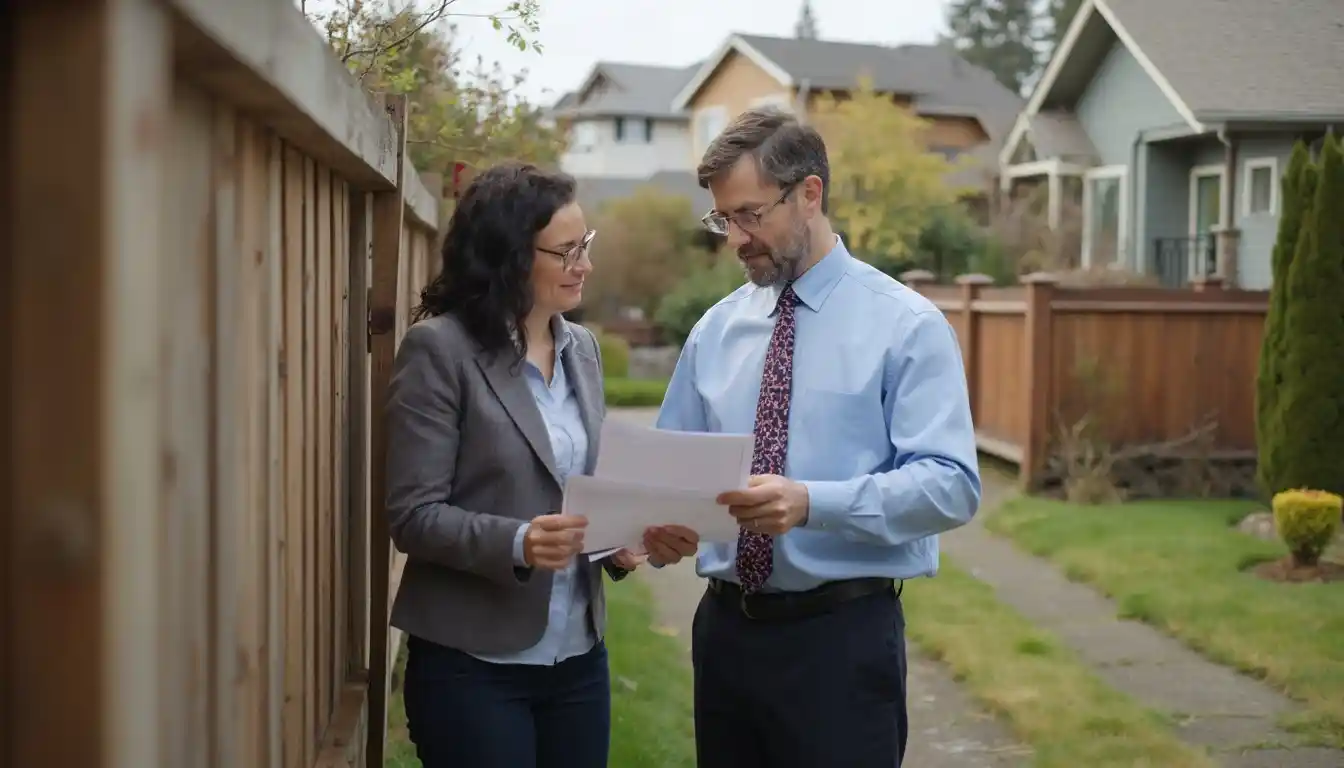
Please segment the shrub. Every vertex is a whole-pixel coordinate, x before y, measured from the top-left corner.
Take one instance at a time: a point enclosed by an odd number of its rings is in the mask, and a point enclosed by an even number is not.
[[[1272,507],[1276,530],[1289,549],[1295,564],[1302,566],[1314,566],[1340,527],[1344,500],[1338,495],[1322,491],[1308,490],[1287,490],[1273,496]]]
[[[599,330],[595,330],[603,365],[604,376],[622,378],[628,376],[630,361],[630,346],[624,338],[611,333]]]
[[[604,381],[606,405],[613,407],[658,407],[662,404],[668,384],[666,380],[648,379],[650,380],[608,377]]]
[[[1311,488],[1344,495],[1344,469],[1339,458],[1344,454],[1344,368],[1344,301],[1344,218],[1338,214],[1344,207],[1344,157],[1335,139],[1327,136],[1316,175],[1315,193],[1289,270],[1288,298],[1284,311],[1279,387],[1268,450],[1272,451],[1276,491],[1291,488]]]
[[[1277,407],[1279,390],[1282,385],[1282,361],[1284,346],[1284,316],[1288,300],[1289,272],[1309,204],[1308,196],[1314,192],[1312,180],[1308,176],[1309,155],[1304,144],[1299,140],[1294,147],[1290,161],[1281,183],[1282,211],[1276,240],[1272,254],[1272,283],[1258,372],[1256,394],[1256,436],[1258,451],[1257,475],[1262,492],[1267,498],[1284,489],[1277,470],[1278,444],[1281,439],[1277,425]]]
[[[683,344],[694,326],[711,307],[743,284],[743,270],[735,255],[721,255],[710,268],[699,268],[687,275],[660,303],[654,319],[663,331],[668,340],[678,345]]]

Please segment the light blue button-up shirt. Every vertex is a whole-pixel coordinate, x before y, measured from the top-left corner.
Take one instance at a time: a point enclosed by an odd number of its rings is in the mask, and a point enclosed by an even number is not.
[[[774,568],[767,590],[803,591],[830,580],[864,577],[912,578],[937,573],[939,533],[967,523],[978,509],[981,487],[965,374],[958,341],[945,316],[927,299],[850,255],[838,237],[833,250],[792,284],[801,302],[797,313],[786,476],[806,485],[811,503],[806,524],[774,539]],[[763,288],[747,284],[712,307],[691,331],[671,380],[656,426],[663,429],[752,434],[765,356],[774,325],[779,287]],[[735,582],[735,544],[715,543],[701,546],[696,569],[704,576]]]
[[[590,651],[597,642],[588,617],[590,598],[576,558],[570,566],[554,574],[546,631],[537,644],[519,653],[499,655],[477,655],[483,660],[502,663],[552,665]],[[562,480],[583,472],[589,449],[589,439],[584,427],[577,398],[561,362],[561,353],[573,340],[572,332],[566,327],[556,340],[554,371],[549,384],[536,364],[525,360],[523,371],[547,429],[558,472]],[[524,537],[529,526],[524,524],[514,539],[514,562],[520,566],[524,565]],[[547,510],[538,510],[536,514],[544,514]]]

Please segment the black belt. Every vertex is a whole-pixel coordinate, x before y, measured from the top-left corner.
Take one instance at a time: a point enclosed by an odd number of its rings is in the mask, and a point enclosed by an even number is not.
[[[903,587],[903,580],[897,588],[891,579],[874,577],[829,582],[813,589],[801,592],[765,592],[747,593],[737,584],[714,578],[708,579],[710,595],[750,619],[762,621],[782,621],[797,620],[826,613],[843,603],[871,595],[893,590],[898,598]]]

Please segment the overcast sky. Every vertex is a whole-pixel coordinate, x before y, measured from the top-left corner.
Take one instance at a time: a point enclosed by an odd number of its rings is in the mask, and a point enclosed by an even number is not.
[[[542,11],[538,40],[544,48],[542,54],[517,52],[484,18],[455,18],[465,52],[499,62],[507,71],[529,70],[525,93],[530,100],[552,102],[564,91],[577,87],[597,60],[684,66],[710,55],[730,32],[792,36],[802,0],[540,0]],[[821,39],[895,44],[933,42],[943,27],[944,0],[813,0],[813,9]],[[508,0],[456,0],[453,7],[460,14],[485,14],[502,9]],[[332,0],[309,0],[309,7],[329,7]]]

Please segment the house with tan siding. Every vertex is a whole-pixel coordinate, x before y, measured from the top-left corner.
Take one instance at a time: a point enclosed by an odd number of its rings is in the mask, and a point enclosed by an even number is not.
[[[823,95],[841,95],[856,87],[861,77],[870,79],[876,91],[886,93],[930,122],[929,148],[953,158],[969,155],[977,168],[959,172],[958,184],[990,184],[997,169],[997,155],[1025,102],[1000,84],[990,72],[965,61],[952,48],[935,45],[886,46],[825,40],[733,34],[704,62],[676,96],[671,107],[690,115],[690,166],[694,166],[710,142],[732,118],[749,108],[770,103],[805,115]]]

